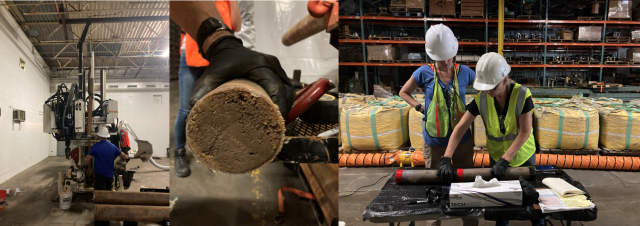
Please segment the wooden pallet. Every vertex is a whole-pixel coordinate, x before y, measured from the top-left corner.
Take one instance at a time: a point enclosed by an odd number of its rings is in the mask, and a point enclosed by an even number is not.
[[[629,61],[629,63],[628,61],[629,65],[640,65],[640,62]]]
[[[392,39],[397,40],[425,40],[421,37],[395,37]]]
[[[366,60],[370,63],[394,63],[397,61],[395,60]]]
[[[461,42],[478,42],[478,39],[461,39]]]
[[[460,18],[473,19],[483,19],[485,18],[484,15],[460,15]]]
[[[551,61],[548,63],[552,64],[567,65],[573,65],[577,63],[573,61]]]
[[[611,17],[607,18],[607,20],[612,21],[632,21],[632,18],[609,18]]]
[[[400,12],[407,12],[406,9],[406,5],[402,4],[398,5],[391,4],[388,8],[391,13]]]
[[[577,20],[602,20],[602,16],[588,17],[590,16],[581,16],[583,17],[578,17]]]
[[[507,19],[515,19],[515,16],[511,15],[504,15],[504,19],[506,20]],[[497,15],[491,15],[490,14],[489,19],[499,19],[499,16]]]
[[[516,64],[516,61],[507,61],[507,63],[511,65],[512,64]]]
[[[515,42],[515,39],[503,39],[503,41],[504,43]],[[490,42],[495,43],[499,42],[498,41],[498,38],[490,38]]]
[[[614,65],[629,65],[629,61],[605,61],[605,64]]]
[[[339,39],[355,39],[360,40],[360,37],[354,36],[339,36]]]
[[[515,18],[519,19],[523,19],[536,20],[540,20],[541,18],[541,16],[537,15],[519,15]]]
[[[600,148],[590,149],[552,149],[540,148],[540,152],[544,154],[553,154],[574,155],[599,155],[602,150]]]
[[[394,12],[393,15],[395,17],[424,17],[424,13],[422,12]]]
[[[594,64],[600,64],[600,62],[598,61],[578,61],[577,64],[585,64],[589,65]]]
[[[600,147],[602,150],[600,154],[604,156],[640,156],[640,150],[612,150],[602,146]]]
[[[435,14],[431,14],[430,12],[429,16],[433,18],[438,18],[436,17],[445,18],[455,18],[455,14],[453,15],[447,15]]]
[[[605,37],[605,43],[629,43],[631,42],[630,37]]]
[[[640,39],[636,39],[636,40],[631,41],[636,44],[640,44]]]
[[[376,37],[368,37],[369,40],[391,40],[391,37],[385,37],[380,36]]]
[[[421,60],[398,60],[395,62],[400,63],[425,63],[425,61]]]
[[[575,41],[572,39],[549,39],[549,42],[556,43],[572,43]]]
[[[601,40],[576,40],[579,42],[589,43],[590,42],[601,42]]]
[[[528,65],[535,64],[542,64],[542,61],[517,61],[517,64],[530,64]]]
[[[388,13],[364,13],[364,16],[392,16],[392,14]]]
[[[531,43],[542,42],[542,40],[540,39],[516,39],[516,42],[527,43]]]
[[[608,83],[604,84],[580,84],[576,85],[585,88],[591,88],[593,89],[598,88],[602,88],[619,87],[623,87],[623,85],[622,84],[614,83]]]
[[[406,12],[424,12],[424,7],[406,7]]]

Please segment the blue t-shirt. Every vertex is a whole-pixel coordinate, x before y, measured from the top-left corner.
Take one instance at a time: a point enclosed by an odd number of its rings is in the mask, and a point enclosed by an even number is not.
[[[93,145],[90,150],[89,155],[93,156],[94,160],[94,172],[102,175],[108,177],[113,177],[114,165],[115,158],[122,153],[115,145],[106,140],[101,140],[101,141]]]
[[[412,75],[418,86],[425,90],[425,102],[423,105],[426,110],[431,102],[434,90],[434,76],[433,71],[429,65],[419,67]],[[462,102],[466,105],[465,98],[465,86],[473,84],[475,77],[475,72],[465,65],[460,65],[458,76],[459,96]],[[434,146],[447,146],[448,144],[450,135],[454,128],[451,128],[446,138],[433,138],[427,134],[426,130],[423,130],[424,141],[427,145]],[[450,95],[448,91],[451,91],[453,87],[453,78],[448,84],[444,84],[440,79],[438,82],[442,89],[443,95],[449,106],[450,106]],[[460,142],[461,144],[471,140],[471,131],[467,130]]]

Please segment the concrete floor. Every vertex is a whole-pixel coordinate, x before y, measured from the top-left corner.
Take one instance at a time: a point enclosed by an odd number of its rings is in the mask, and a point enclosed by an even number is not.
[[[22,196],[7,197],[8,206],[4,210],[0,211],[0,226],[8,225],[33,226],[64,225],[86,226],[93,225],[94,212],[93,209],[93,203],[86,202],[86,199],[92,197],[92,193],[74,195],[72,203],[71,209],[62,211],[59,207],[59,202],[52,202],[51,199],[57,196],[57,186],[58,172],[64,171],[70,166],[69,161],[63,156],[57,156],[53,157],[49,157],[6,181],[0,185],[1,190],[16,188],[25,191]],[[168,172],[158,169],[150,163],[144,163],[143,168],[134,174],[130,188],[124,191],[134,192],[137,191],[142,187],[149,188],[164,188],[169,185],[169,181]],[[166,158],[156,159],[159,164],[167,165],[170,160]],[[111,222],[111,225],[120,225],[120,222]]]
[[[197,162],[189,149],[187,154],[192,174],[186,178],[180,178],[171,173],[171,197],[174,204],[171,215],[171,225],[275,225],[274,220],[278,213],[278,205],[277,194],[280,187],[287,186],[303,190],[303,182],[294,171],[289,170],[281,163],[270,163],[258,170],[248,174],[231,175],[220,173],[214,173],[201,163]],[[287,216],[281,225],[318,225],[310,201],[300,199],[291,194],[285,194],[285,209]],[[170,147],[174,147],[174,125],[179,105],[178,81],[174,79],[171,83],[170,111],[171,123],[171,142]],[[174,166],[172,160],[171,165],[172,172]]]
[[[565,170],[573,179],[582,183],[590,194],[598,209],[598,217],[596,221],[577,223],[572,225],[640,225],[640,216],[638,212],[640,205],[640,173],[633,172],[600,171],[590,170]],[[362,189],[354,195],[340,199],[340,220],[345,222],[347,226],[377,225],[368,221],[362,221],[362,217],[365,207],[373,200],[387,180],[391,177],[390,173],[395,172],[395,168],[389,167],[385,168],[340,168],[339,172],[340,178],[340,196],[350,194],[361,186],[373,184],[381,177],[385,177],[376,185]],[[462,221],[459,219],[443,220],[441,226],[456,225],[462,225]],[[527,221],[511,221],[510,226],[528,226],[532,224]],[[480,226],[492,226],[496,223],[480,219]],[[560,222],[552,220],[551,225],[564,225]],[[416,222],[417,226],[426,225],[426,222]],[[405,221],[402,225],[408,225]]]

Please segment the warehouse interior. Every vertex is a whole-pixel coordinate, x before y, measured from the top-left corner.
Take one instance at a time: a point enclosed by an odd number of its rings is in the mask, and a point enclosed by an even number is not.
[[[548,225],[633,225],[640,219],[632,212],[637,206],[639,179],[640,153],[634,138],[640,87],[636,80],[640,70],[640,1],[628,0],[615,1],[477,0],[446,1],[434,0],[352,0],[341,1],[339,49],[340,53],[339,66],[341,105],[340,189],[339,193],[340,219],[347,225],[371,225],[378,223],[407,225],[462,225],[461,216],[480,218],[479,225],[495,225],[494,220],[508,220],[496,214],[520,216],[511,220],[509,225],[531,225],[529,218],[545,218]],[[425,50],[425,32],[438,23],[448,26],[457,38],[458,50],[453,62],[475,69],[480,56],[489,52],[499,52],[511,68],[508,78],[529,88],[534,103],[532,128],[536,143],[540,148],[536,155],[536,164],[554,166],[565,180],[584,191],[595,208],[547,214],[538,209],[531,210],[525,205],[511,209],[518,212],[500,212],[499,208],[478,208],[478,212],[461,213],[447,203],[442,209],[423,204],[407,204],[417,199],[429,200],[429,192],[425,195],[424,191],[438,184],[402,185],[413,170],[424,169],[423,146],[423,115],[398,96],[401,89],[417,69],[433,62]],[[471,127],[474,150],[474,166],[489,171],[490,167],[485,128],[481,117],[477,117]],[[478,92],[471,86],[466,86],[466,104],[472,101]],[[424,91],[421,86],[412,93],[414,99],[424,105]],[[548,187],[536,176],[530,180],[536,189]],[[442,219],[441,224],[426,221]]]
[[[171,215],[171,223],[178,225],[205,225],[213,223],[219,225],[337,225],[337,195],[338,185],[336,164],[320,163],[291,163],[276,160],[248,173],[231,173],[210,169],[203,162],[197,160],[187,138],[185,146],[190,173],[187,177],[178,177],[175,173],[175,162],[171,161],[171,200],[173,207]],[[253,41],[243,38],[244,46],[259,52],[277,57],[288,78],[296,78],[295,70],[299,70],[299,81],[308,84],[325,78],[337,84],[338,50],[330,45],[331,34],[323,30],[318,33],[289,46],[283,44],[283,35],[306,16],[310,18],[306,1],[253,1],[252,8],[247,6],[249,2],[239,1],[240,9],[243,14],[242,30],[249,29],[248,34],[253,33]],[[171,149],[174,147],[175,126],[173,122],[177,119],[180,97],[178,68],[172,63],[170,100],[171,128]],[[337,142],[337,134],[322,138],[316,137],[319,133],[337,126],[337,116],[332,123],[302,123],[297,125],[314,125],[306,128],[322,128],[322,130],[314,129],[312,133],[299,134],[299,139],[309,139],[327,144]],[[295,189],[315,196],[318,200],[310,200],[285,191],[284,188]],[[310,151],[311,147],[301,147],[293,151],[298,155],[317,155]],[[337,98],[332,97],[333,108],[324,110],[337,112]],[[291,127],[287,126],[286,140],[295,135],[288,133]],[[337,146],[333,151],[327,147],[324,152],[337,153]],[[180,62],[178,56],[172,56],[172,62]],[[335,89],[325,95],[337,96]],[[285,212],[280,213],[279,200]],[[316,173],[307,174],[309,168]],[[176,47],[171,46],[177,50],[180,42],[176,42]],[[245,12],[250,15],[246,20]],[[281,190],[282,198],[278,198]],[[290,144],[295,142],[284,141]],[[281,153],[288,148],[284,147]]]
[[[99,126],[109,127],[110,141],[122,149],[126,146],[113,138],[130,140],[130,162],[139,161],[141,167],[125,176],[125,183],[115,182],[122,191],[135,192],[150,188],[165,189],[169,186],[168,156],[169,138],[169,10],[169,2],[144,2],[90,1],[86,2],[52,1],[1,1],[0,6],[0,66],[2,70],[0,94],[0,144],[0,189],[7,191],[4,209],[0,211],[0,225],[92,225],[94,220],[93,187],[89,186],[92,165],[78,172],[78,159],[86,156],[90,146],[82,142],[96,142]],[[77,104],[75,122],[75,135],[69,135],[69,130],[59,127],[52,111],[55,102],[65,99],[69,105]],[[61,202],[60,183],[63,174],[65,179],[64,193],[72,197]],[[92,113],[94,120],[86,120]],[[116,220],[111,225],[121,225]],[[120,134],[119,127],[126,133]]]

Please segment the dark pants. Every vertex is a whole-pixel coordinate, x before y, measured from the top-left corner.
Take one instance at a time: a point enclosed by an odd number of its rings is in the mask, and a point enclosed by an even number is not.
[[[112,187],[113,179],[113,177],[109,177],[96,173],[94,175],[94,190],[102,190],[111,191]],[[109,221],[96,221],[93,223],[97,226],[107,226],[109,225]]]
[[[112,189],[113,177],[109,177],[96,173],[95,172],[94,183],[94,190],[105,190],[109,191]]]
[[[529,166],[535,166],[536,164],[536,154],[534,153],[530,158],[521,165],[522,167]],[[530,221],[532,224],[532,226],[544,226],[544,219],[537,219],[535,220],[530,220]],[[507,220],[499,220],[497,221],[496,222],[496,226],[507,226],[509,225],[509,221]],[[490,159],[490,166],[493,166],[496,162],[491,158]]]

